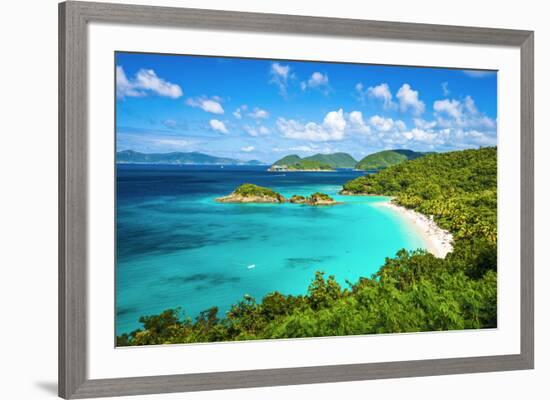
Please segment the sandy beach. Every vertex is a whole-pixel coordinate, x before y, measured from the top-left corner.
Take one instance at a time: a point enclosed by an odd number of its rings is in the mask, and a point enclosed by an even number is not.
[[[378,203],[380,206],[387,207],[398,213],[411,222],[413,227],[417,230],[418,234],[422,236],[427,245],[427,249],[430,253],[439,258],[444,258],[447,254],[453,250],[453,238],[451,233],[441,228],[430,218],[420,213],[395,204],[390,201]]]

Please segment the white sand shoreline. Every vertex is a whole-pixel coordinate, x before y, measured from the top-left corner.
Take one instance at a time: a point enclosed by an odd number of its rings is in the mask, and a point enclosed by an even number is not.
[[[377,203],[377,205],[389,208],[396,212],[409,221],[414,228],[423,239],[427,246],[427,250],[436,257],[443,258],[453,250],[453,237],[451,233],[441,228],[430,218],[418,212],[395,204],[391,201]]]

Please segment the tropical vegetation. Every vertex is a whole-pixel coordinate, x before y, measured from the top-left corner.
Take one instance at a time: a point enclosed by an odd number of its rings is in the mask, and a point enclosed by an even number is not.
[[[411,150],[401,149],[397,149],[395,150],[387,150],[373,153],[363,158],[356,164],[355,169],[370,171],[380,170],[391,166],[396,165],[408,160],[412,160],[426,155],[428,153],[416,152]]]
[[[253,202],[266,203],[283,203],[287,200],[282,195],[268,188],[248,183],[246,183],[239,186],[230,194],[216,199],[216,201],[224,203],[249,203]]]
[[[322,271],[316,273],[305,294],[296,296],[273,292],[258,300],[246,295],[222,316],[216,306],[206,310],[194,319],[186,315],[183,309],[170,309],[159,314],[140,318],[141,328],[117,338],[118,346],[227,341],[277,338],[290,338],[488,328],[497,327],[497,251],[496,214],[497,152],[495,147],[439,154],[432,154],[389,167],[377,173],[355,179],[345,184],[343,190],[344,194],[380,194],[393,196],[396,203],[431,216],[441,226],[454,234],[454,250],[443,259],[421,250],[409,252],[401,249],[394,258],[387,258],[377,273],[342,287],[333,276],[325,277]]]
[[[276,169],[276,167],[283,167],[289,170],[318,169],[354,168],[357,162],[352,156],[346,153],[335,153],[331,154],[316,154],[312,156],[302,158],[297,155],[288,155],[275,162],[271,167],[272,169]]]
[[[272,189],[256,185],[255,184],[245,183],[236,188],[233,193],[247,197],[248,196],[257,196],[276,197],[281,195],[273,190]]]
[[[343,185],[342,194],[381,194],[395,197],[394,202],[405,207],[414,209],[426,215],[432,216],[441,227],[449,230],[453,233],[455,240],[481,238],[495,244],[497,237],[497,193],[497,151],[494,147],[475,150],[456,151],[440,154],[432,154],[388,168],[377,173],[359,177]]]

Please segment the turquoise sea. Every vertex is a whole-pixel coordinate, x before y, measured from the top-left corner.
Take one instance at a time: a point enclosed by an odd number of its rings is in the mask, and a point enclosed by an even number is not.
[[[375,273],[387,257],[392,257],[400,248],[413,249],[426,247],[408,223],[390,209],[376,205],[388,199],[383,197],[358,197],[337,195],[342,184],[362,174],[358,171],[269,173],[265,166],[173,166],[118,164],[117,168],[116,319],[117,335],[140,327],[139,316],[155,314],[169,308],[181,307],[187,316],[196,317],[200,311],[216,306],[224,313],[247,293],[258,300],[269,292],[278,291],[284,294],[304,294],[316,271],[334,275],[341,285]],[[222,204],[214,202],[215,198],[229,193],[241,183],[252,183],[271,188],[288,198],[293,194],[306,195],[319,191],[326,193],[345,204],[326,207],[286,204]]]

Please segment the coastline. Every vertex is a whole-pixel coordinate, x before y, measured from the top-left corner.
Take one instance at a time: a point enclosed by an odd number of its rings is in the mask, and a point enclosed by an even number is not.
[[[415,230],[424,240],[427,246],[427,250],[437,258],[445,258],[445,256],[453,250],[453,237],[451,233],[441,228],[430,218],[425,215],[418,212],[395,204],[391,201],[382,202],[377,205],[389,208],[400,215],[411,223],[411,225]]]
[[[274,170],[268,169],[267,171],[272,173],[283,172],[337,172],[337,170],[329,170],[311,169],[290,169],[288,170],[284,169],[278,170]]]

